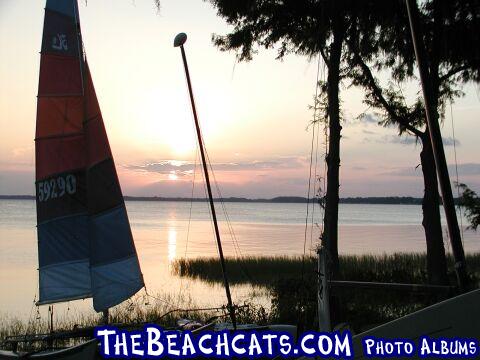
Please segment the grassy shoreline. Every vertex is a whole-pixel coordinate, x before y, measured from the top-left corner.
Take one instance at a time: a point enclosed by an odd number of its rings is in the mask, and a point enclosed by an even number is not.
[[[397,253],[389,255],[341,255],[339,259],[340,263],[340,280],[411,283],[427,283],[426,264],[426,253]],[[229,279],[232,284],[249,284],[269,287],[282,278],[296,278],[302,275],[302,268],[305,276],[315,273],[317,261],[315,257],[308,256],[304,259],[300,256],[277,256],[269,257],[247,256],[240,258],[226,258],[226,263]],[[193,259],[178,259],[173,263],[172,270],[174,274],[200,280],[209,283],[222,283],[223,279],[219,260],[215,257],[201,257]],[[480,281],[480,253],[466,254],[469,272],[475,282]],[[453,282],[455,278],[453,271],[453,259],[449,254],[447,258],[449,269],[449,274]]]
[[[286,323],[295,324],[302,329],[316,329],[316,259],[312,257],[246,257],[239,259],[227,258],[227,268],[231,284],[249,284],[267,289],[271,302],[270,309],[252,303],[247,307],[239,309],[239,322],[260,324],[275,323]],[[335,295],[340,300],[342,317],[354,332],[359,332],[373,325],[390,321],[443,299],[437,295],[400,292],[344,289]],[[426,283],[426,254],[403,254],[381,255],[383,256],[365,255],[360,256],[350,255],[340,257],[340,279],[360,281],[415,283]],[[226,314],[225,309],[188,311],[182,310],[198,308],[193,300],[185,295],[181,298],[163,294],[147,298],[143,295],[139,295],[111,310],[111,323],[156,323],[165,327],[175,326],[176,320],[185,317],[202,321],[218,316],[222,319]],[[185,276],[209,283],[222,283],[220,264],[217,258],[197,258],[187,260],[179,259],[173,263],[172,271],[179,276]],[[8,336],[16,335],[48,333],[48,320],[31,318],[28,322],[19,320],[13,316],[0,318],[0,340]],[[73,318],[55,318],[55,326],[57,330],[99,325],[102,321],[100,315],[80,314]],[[480,253],[467,255],[468,270],[476,288],[480,280]],[[453,269],[453,259],[448,256],[449,269]],[[454,272],[450,270],[451,283],[454,284]]]
[[[304,329],[317,329],[317,293],[316,258],[312,257],[246,257],[239,259],[227,258],[228,275],[232,284],[249,284],[269,288],[272,305],[267,317],[272,321],[295,324]],[[388,289],[378,290],[350,288],[332,290],[336,305],[332,310],[338,314],[339,322],[348,323],[351,330],[358,332],[395,319],[450,297],[454,293],[444,293],[410,292]],[[339,280],[397,283],[427,284],[426,255],[422,253],[397,253],[390,255],[346,255],[340,256],[340,269]],[[223,281],[218,258],[196,258],[198,259],[178,260],[172,265],[174,273],[210,283],[219,283]],[[477,289],[480,279],[480,253],[466,255],[467,264],[473,287]],[[456,276],[453,270],[453,257],[447,256],[450,284],[454,285]]]

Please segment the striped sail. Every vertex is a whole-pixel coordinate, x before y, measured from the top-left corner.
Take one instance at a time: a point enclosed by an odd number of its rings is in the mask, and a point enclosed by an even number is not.
[[[144,286],[143,280],[117,175],[102,117],[87,63],[83,56],[77,0],[47,0],[46,6],[41,56],[37,107],[36,146],[36,180],[37,224],[39,263],[39,303],[44,304],[89,297],[93,297],[94,310],[102,311],[123,301],[134,294]]]

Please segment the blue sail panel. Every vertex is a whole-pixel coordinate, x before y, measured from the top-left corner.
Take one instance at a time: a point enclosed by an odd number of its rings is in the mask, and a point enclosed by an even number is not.
[[[85,213],[71,216],[61,217],[41,223],[37,226],[38,240],[39,266],[39,304],[55,302],[71,299],[91,297],[90,255],[88,233],[88,217]]]
[[[138,259],[135,255],[131,257],[118,261],[103,265],[91,267],[91,273],[93,288],[93,303],[94,309],[98,312],[103,311],[120,303],[129,298],[142,289],[144,285],[143,280],[143,276],[140,270]]]
[[[39,275],[39,299],[38,305],[87,298],[92,296],[90,284],[91,280],[90,274],[91,272],[88,258],[78,261],[55,264],[40,268]]]
[[[90,259],[93,302],[96,311],[102,311],[118,304],[138,292],[144,285],[143,278],[133,242],[125,206],[121,204],[120,206],[90,218],[89,231],[91,238],[91,247],[96,250],[91,252]]]
[[[74,18],[76,17],[76,1],[68,0],[47,0],[46,5],[46,9],[48,10],[57,12],[66,16],[68,16]]]

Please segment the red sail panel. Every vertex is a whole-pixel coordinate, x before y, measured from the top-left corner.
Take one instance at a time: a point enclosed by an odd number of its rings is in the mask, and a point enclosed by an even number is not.
[[[39,96],[51,96],[56,97],[77,95],[81,96],[83,92],[82,85],[82,78],[79,58],[76,57],[46,54],[42,53],[40,67]]]
[[[84,128],[86,139],[88,139],[87,150],[88,166],[91,167],[105,160],[113,158],[108,140],[108,139],[100,109],[96,95],[88,64],[86,62],[86,75],[85,98],[87,119],[84,124]],[[123,199],[119,199],[119,201],[123,201]]]
[[[39,97],[37,104],[37,120],[36,139],[62,135],[79,134],[83,132],[83,128],[84,106],[83,97],[79,96],[70,96],[66,97]]]
[[[36,175],[37,181],[41,181],[65,172],[77,170],[84,170],[86,164],[85,151],[85,139],[83,133],[79,135],[67,136],[41,139],[37,139],[36,144]]]

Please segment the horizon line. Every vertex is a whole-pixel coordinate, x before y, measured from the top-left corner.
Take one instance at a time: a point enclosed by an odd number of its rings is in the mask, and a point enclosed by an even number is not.
[[[366,204],[402,204],[421,205],[423,197],[405,196],[352,196],[350,197],[343,197],[339,199],[339,203]],[[213,199],[217,201],[236,202],[251,202],[286,203],[305,203],[309,202],[313,203],[318,202],[318,197],[308,198],[300,196],[278,196],[270,198],[251,198],[230,196],[232,197],[218,197]],[[186,201],[199,202],[208,201],[208,198],[173,197],[149,196],[137,196],[125,195],[123,197],[125,201],[169,201],[188,202]],[[0,195],[0,200],[35,200],[35,195]],[[456,202],[459,198],[455,198]]]

